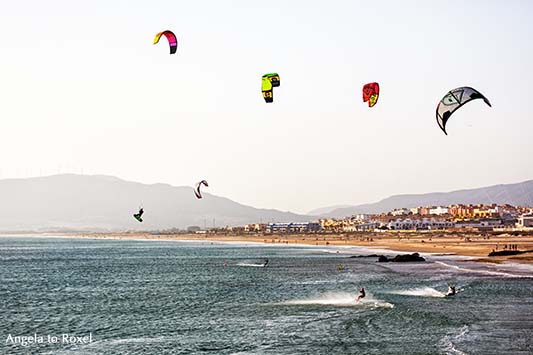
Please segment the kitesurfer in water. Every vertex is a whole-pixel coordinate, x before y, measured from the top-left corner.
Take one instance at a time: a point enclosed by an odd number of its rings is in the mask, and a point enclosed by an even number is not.
[[[263,266],[264,267],[266,267],[268,265],[269,261],[268,259],[265,259]]]
[[[449,285],[449,287],[448,291],[447,296],[452,296],[456,294],[456,287],[452,285]]]
[[[359,301],[365,297],[366,296],[364,288],[361,288],[359,291],[359,296],[357,297],[357,301]]]

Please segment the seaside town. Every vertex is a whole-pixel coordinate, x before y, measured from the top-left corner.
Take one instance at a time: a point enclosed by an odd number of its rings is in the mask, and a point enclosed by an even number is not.
[[[288,222],[254,223],[241,226],[229,226],[221,228],[211,228],[196,226],[189,226],[186,232],[201,234],[209,233],[224,234],[279,234],[283,233],[298,234],[321,233],[328,234],[358,232],[417,231],[422,232],[441,231],[478,231],[483,232],[496,231],[533,231],[533,208],[528,207],[514,206],[507,204],[501,205],[493,204],[489,205],[481,204],[457,204],[446,206],[430,206],[395,209],[387,213],[375,214],[358,214],[342,218],[324,218],[307,222]]]

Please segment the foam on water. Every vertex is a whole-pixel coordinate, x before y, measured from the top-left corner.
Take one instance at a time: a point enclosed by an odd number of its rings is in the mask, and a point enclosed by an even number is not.
[[[330,280],[313,280],[311,281],[307,281],[295,282],[295,284],[302,285],[315,285],[319,284],[336,283],[340,282],[342,281]]]
[[[439,261],[435,261],[435,263],[454,270],[462,271],[470,273],[475,273],[488,275],[495,276],[509,277],[516,278],[528,278],[533,277],[533,275],[522,275],[509,273],[507,272],[495,271],[484,269],[475,269],[460,267],[456,265],[452,265]]]
[[[263,264],[246,263],[244,263],[240,262],[242,263],[237,263],[236,266],[245,267],[265,267],[265,265]]]
[[[446,336],[442,338],[441,342],[443,349],[446,354],[455,355],[467,355],[466,353],[456,348],[454,344],[454,341],[459,341],[463,339],[467,334],[469,330],[468,326],[466,325],[459,329],[459,330],[458,334],[454,335],[446,335]]]
[[[329,292],[313,298],[309,298],[290,300],[278,303],[280,305],[325,305],[347,307],[370,307],[375,308],[379,307],[388,308],[392,308],[395,306],[388,302],[373,298],[371,295],[367,295],[364,299],[357,301],[358,294],[353,294],[345,292]]]
[[[430,287],[424,287],[420,288],[414,288],[406,290],[404,290],[390,291],[389,293],[393,294],[410,296],[429,297],[439,298],[443,298],[447,295],[446,294],[435,289]]]

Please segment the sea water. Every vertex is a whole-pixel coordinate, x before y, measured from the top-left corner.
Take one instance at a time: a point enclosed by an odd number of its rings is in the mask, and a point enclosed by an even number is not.
[[[377,263],[375,258],[349,258],[369,251],[361,248],[324,248],[236,243],[115,240],[30,237],[1,237],[0,242],[0,354],[331,354],[533,354],[533,269],[527,265],[492,265],[477,263],[457,257],[429,256],[427,263]],[[444,297],[449,283],[455,284],[462,292],[453,297]],[[356,301],[359,287],[364,287],[367,295],[362,301]],[[268,267],[260,267],[267,257],[269,261]]]

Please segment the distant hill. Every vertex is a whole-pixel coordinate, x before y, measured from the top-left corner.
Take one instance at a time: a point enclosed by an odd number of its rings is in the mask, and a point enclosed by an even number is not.
[[[209,227],[213,226],[240,225],[262,221],[269,222],[307,221],[312,217],[269,209],[258,209],[240,204],[226,198],[204,193],[203,200],[196,200],[192,187],[177,187],[166,184],[144,184],[126,181],[114,177],[97,175],[93,176],[66,174],[44,177],[0,180],[0,231],[14,231],[81,230],[106,231],[143,230],[182,228],[193,225]],[[142,223],[137,222],[132,216],[142,203],[145,210]]]
[[[329,213],[337,209],[351,207],[353,206],[346,204],[343,205],[337,205],[320,208],[312,210],[307,213],[309,215],[321,215]]]
[[[533,180],[512,184],[504,184],[487,187],[438,193],[416,194],[395,195],[382,200],[376,203],[366,204],[335,209],[322,215],[323,216],[338,218],[355,214],[387,212],[397,208],[409,208],[421,206],[440,205],[446,206],[453,204],[479,204],[477,203],[489,204],[493,203],[502,204],[508,203],[514,205],[529,206],[533,206]]]
[[[226,198],[204,193],[204,199],[196,200],[192,187],[177,187],[166,184],[144,184],[122,180],[115,177],[99,175],[90,176],[84,175],[66,174],[35,178],[0,180],[0,232],[27,231],[65,231],[74,230],[105,231],[148,230],[183,228],[194,225],[202,227],[243,225],[248,223],[267,222],[295,222],[315,220],[320,213],[322,217],[341,217],[362,213],[377,213],[390,211],[396,208],[435,205],[446,205],[458,203],[510,203],[514,205],[533,205],[533,180],[516,184],[500,185],[482,188],[439,193],[400,195],[392,196],[376,203],[347,207],[336,206],[313,210],[309,215],[302,215],[271,209],[259,209],[243,205]],[[143,223],[137,222],[132,216],[142,204],[145,210]]]

